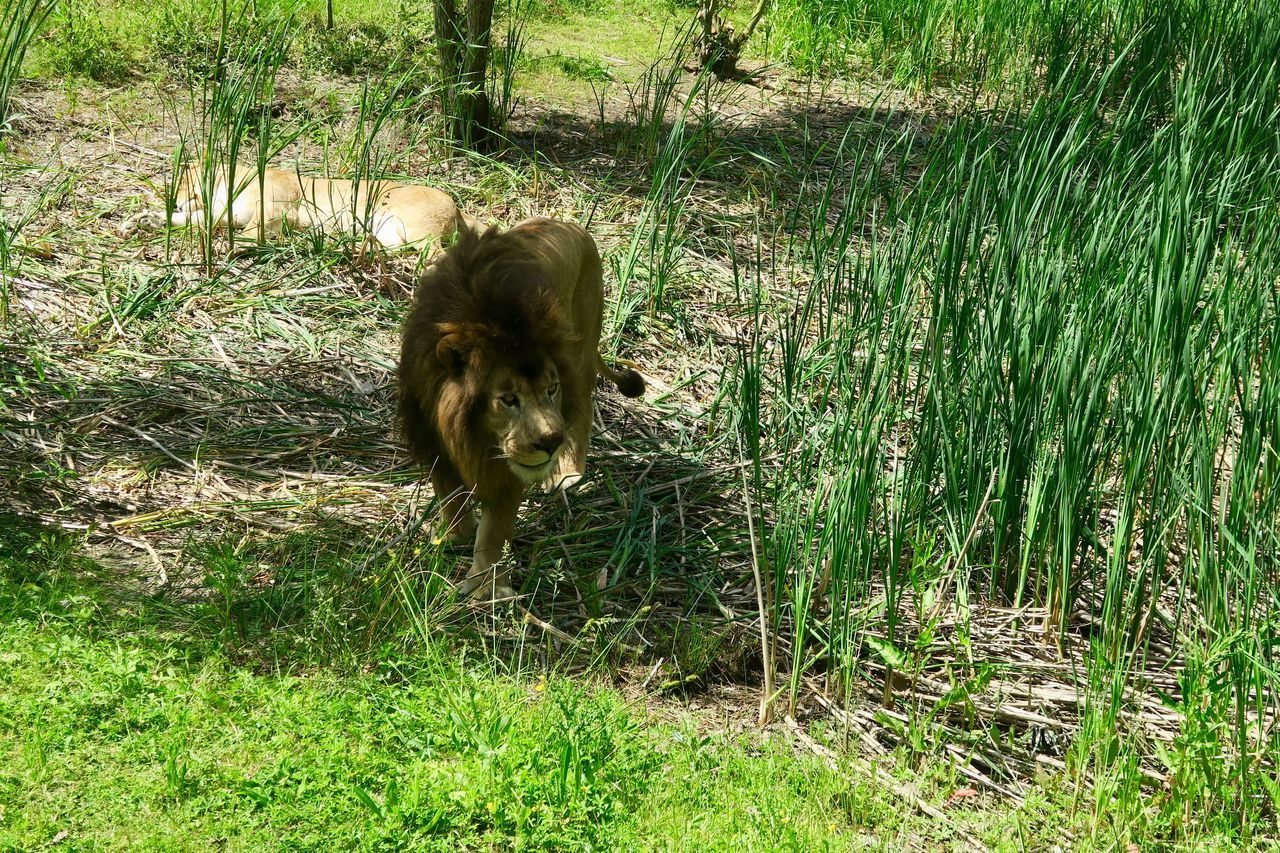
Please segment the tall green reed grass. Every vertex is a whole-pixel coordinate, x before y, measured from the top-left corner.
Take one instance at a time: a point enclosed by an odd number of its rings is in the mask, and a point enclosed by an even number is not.
[[[188,162],[199,163],[198,194],[205,210],[211,210],[220,175],[236,174],[232,196],[242,192],[248,181],[263,181],[263,171],[273,157],[302,131],[296,128],[282,136],[277,131],[272,109],[278,74],[288,57],[296,22],[292,8],[258,10],[251,0],[224,0],[220,8],[215,62],[207,75],[194,79],[190,95],[194,126],[182,130],[171,183],[167,188],[167,208],[171,215],[175,203],[177,183]],[[211,273],[219,245],[215,235],[216,223],[209,222],[198,233],[206,272]],[[234,252],[237,238],[253,237],[262,240],[267,217],[260,215],[258,235],[238,234],[232,225],[231,205],[225,209],[228,254]],[[263,35],[258,39],[240,40],[235,36],[245,18],[253,18]],[[246,174],[237,174],[234,165],[241,162],[254,167]]]
[[[1185,59],[1188,48],[1218,34],[1236,16],[1241,5],[1200,0],[975,0],[961,3],[950,0],[778,0],[769,16],[770,52],[793,65],[816,72],[842,64],[869,65],[896,78],[900,83],[927,88],[936,84],[968,84],[996,89],[1023,88],[1058,79],[1067,69],[1104,69],[1137,40],[1140,54],[1169,52],[1164,68]],[[1127,76],[1158,68],[1140,61],[1121,66]]]
[[[515,85],[517,72],[525,55],[528,43],[528,24],[538,10],[537,0],[506,0],[498,6],[496,17],[503,22],[504,34],[502,42],[494,52],[489,69],[489,96],[492,107],[492,113],[497,129],[504,131],[518,104]]]
[[[10,104],[12,89],[22,72],[27,50],[39,34],[45,21],[58,5],[57,0],[0,0],[0,142],[11,121]]]
[[[1063,638],[1071,625],[1092,624],[1082,731],[1071,751],[1073,769],[1093,780],[1100,803],[1138,795],[1137,756],[1151,751],[1124,723],[1129,689],[1153,689],[1141,680],[1151,657],[1198,661],[1176,700],[1185,730],[1162,756],[1171,775],[1196,786],[1198,828],[1236,833],[1267,822],[1280,803],[1272,778],[1280,748],[1277,665],[1280,403],[1276,341],[1280,274],[1280,19],[1250,6],[1192,16],[1182,11],[1154,14],[1127,41],[1104,50],[1108,62],[1059,62],[1034,99],[964,113],[929,138],[916,138],[885,113],[877,132],[847,134],[835,156],[796,166],[809,194],[792,211],[789,279],[807,284],[791,295],[763,295],[747,258],[738,266],[743,309],[752,320],[739,363],[727,371],[730,416],[755,473],[751,488],[766,513],[763,556],[773,573],[769,620],[785,638],[784,683],[794,701],[805,673],[822,666],[852,689],[869,657],[893,672],[909,665],[914,643],[944,608],[959,613],[958,663],[975,668],[982,654],[967,644],[967,615],[978,600],[1039,609],[1047,636]],[[1186,815],[1169,816],[1170,825],[1190,830]],[[892,677],[878,678],[893,703]]]
[[[425,105],[437,95],[430,86],[424,87],[423,82],[427,77],[426,70],[406,57],[392,65],[392,70],[381,76],[367,78],[363,81],[357,103],[354,129],[340,138],[336,150],[326,144],[325,169],[334,177],[340,176],[356,181],[367,181],[373,186],[400,167],[411,153],[439,146],[439,128],[423,120]],[[377,201],[377,193],[370,192],[351,196],[350,227],[349,233],[334,235],[338,243],[346,252],[363,254],[372,246],[367,224],[373,220]],[[326,235],[317,230],[311,235],[320,250],[326,241]],[[424,260],[432,249],[424,246],[419,259]]]

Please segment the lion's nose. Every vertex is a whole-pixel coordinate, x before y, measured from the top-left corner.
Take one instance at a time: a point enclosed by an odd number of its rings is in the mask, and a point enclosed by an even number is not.
[[[553,455],[561,446],[564,440],[563,433],[558,431],[547,433],[540,437],[534,443],[534,448],[544,452],[549,456]]]

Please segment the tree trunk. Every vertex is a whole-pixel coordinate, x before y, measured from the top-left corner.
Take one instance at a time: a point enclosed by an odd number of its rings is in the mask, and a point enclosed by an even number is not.
[[[434,0],[435,29],[440,68],[442,106],[448,119],[450,135],[457,144],[479,151],[491,149],[495,136],[486,84],[486,73],[491,43],[491,34],[494,0],[461,0],[461,9],[458,0]]]
[[[702,28],[698,43],[702,67],[710,68],[721,80],[739,75],[737,65],[743,48],[761,21],[771,0],[759,0],[747,27],[741,34],[735,34],[732,26],[725,21],[718,11],[718,0],[704,0],[697,16]]]

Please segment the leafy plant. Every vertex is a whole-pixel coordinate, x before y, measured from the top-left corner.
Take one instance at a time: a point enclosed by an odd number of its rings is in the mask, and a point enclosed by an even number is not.
[[[57,20],[58,27],[48,42],[48,51],[57,72],[67,77],[80,76],[102,82],[116,82],[126,79],[133,70],[135,63],[128,46],[102,19],[94,10],[85,8],[79,0],[63,0]]]

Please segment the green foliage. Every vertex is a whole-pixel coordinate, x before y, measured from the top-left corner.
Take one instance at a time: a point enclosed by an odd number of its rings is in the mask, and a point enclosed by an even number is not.
[[[350,75],[375,69],[387,68],[396,55],[394,42],[390,33],[376,23],[356,23],[337,26],[331,30],[319,26],[313,27],[312,39],[317,55],[310,60],[323,68],[342,74]]]
[[[652,725],[613,693],[564,681],[512,677],[452,655],[384,650],[368,666],[292,675],[270,674],[220,651],[219,628],[249,625],[219,611],[255,585],[247,575],[263,555],[206,554],[213,601],[176,606],[145,597],[121,598],[124,589],[79,553],[79,541],[4,515],[0,524],[0,756],[0,845],[20,848],[38,844],[65,830],[86,846],[185,847],[213,837],[234,838],[242,846],[334,846],[359,849],[599,849],[617,844],[650,846],[661,838],[679,846],[690,826],[709,827],[700,810],[719,803],[710,821],[757,846],[838,840],[849,819],[830,807],[837,792],[851,790],[837,775],[773,749],[755,758],[732,740],[701,738],[685,730]],[[788,811],[765,818],[753,804],[767,801]],[[281,627],[308,619],[301,606],[279,622]],[[338,584],[312,576],[310,584],[338,593]],[[851,795],[874,801],[873,790],[858,785]],[[733,791],[724,790],[722,771],[735,779]],[[283,555],[306,544],[294,541],[276,552]]]
[[[544,20],[569,19],[600,12],[605,6],[605,0],[532,0],[529,5],[531,14],[534,18]]]
[[[1280,156],[1273,125],[1280,99],[1280,30],[1273,15],[1241,9],[1170,27],[1159,15],[1104,67],[1078,61],[1045,82],[1043,95],[1006,103],[999,125],[986,110],[963,114],[923,140],[885,116],[871,135],[850,132],[834,160],[803,174],[815,187],[785,227],[809,284],[794,303],[763,304],[750,280],[739,284],[752,329],[731,379],[725,430],[739,430],[748,459],[787,458],[785,467],[760,469],[758,503],[778,510],[765,538],[766,561],[775,573],[776,622],[814,640],[808,652],[797,645],[788,669],[799,673],[834,655],[850,682],[866,657],[909,675],[918,666],[898,625],[934,630],[917,597],[955,594],[957,608],[978,597],[1043,608],[1049,633],[1065,632],[1082,611],[1097,621],[1092,656],[1101,707],[1120,715],[1128,673],[1145,658],[1152,631],[1189,650],[1214,638],[1239,638],[1185,688],[1202,703],[1183,710],[1188,739],[1170,757],[1197,798],[1196,823],[1172,826],[1175,837],[1207,831],[1248,834],[1261,818],[1244,802],[1257,802],[1279,743],[1250,721],[1275,714],[1275,644],[1262,638],[1277,617],[1271,552],[1280,518],[1274,449],[1280,445],[1274,338],[1280,235]],[[1116,735],[1117,716],[1102,716],[1080,736],[1103,793],[1140,809],[1139,742]],[[880,594],[887,604],[881,638],[869,639],[860,611],[877,607]],[[910,162],[919,175],[905,192],[900,175],[885,183],[888,164]],[[907,572],[923,551],[939,570]]]
[[[305,25],[299,33],[300,50],[308,65],[318,70],[347,75],[387,74],[416,65],[429,66],[434,57],[429,6],[401,2],[394,14],[376,20],[337,18],[333,29],[328,29],[319,16],[305,18]]]
[[[278,45],[273,43],[273,33],[282,18],[291,17],[297,4],[288,0],[277,2],[249,0],[230,0],[226,4],[208,0],[167,0],[159,6],[152,38],[152,50],[156,61],[162,67],[196,79],[210,78],[228,61],[256,64],[266,60],[277,62],[287,58],[292,47],[292,38]],[[280,57],[268,56],[263,53],[281,53]]]
[[[581,56],[563,56],[556,57],[556,64],[565,76],[573,80],[604,82],[611,79],[611,75],[606,65],[598,59]]]
[[[1145,43],[1138,51],[1169,50],[1171,63],[1185,57],[1188,46],[1197,45],[1245,7],[1202,0],[1159,0],[1084,2],[1080,0],[981,0],[959,3],[948,0],[778,0],[770,12],[770,50],[782,60],[813,73],[866,63],[905,84],[923,87],[960,84],[999,87],[1008,84],[1023,85],[1044,75],[1052,81],[1068,66],[1098,70],[1110,64],[1136,39]],[[1137,69],[1143,61],[1136,54],[1130,60]]]
[[[93,6],[78,1],[61,3],[59,14],[54,16],[55,29],[47,39],[46,51],[57,73],[67,77],[79,76],[102,82],[118,82],[125,79],[136,70],[136,58],[132,56],[129,43],[107,23]]]

